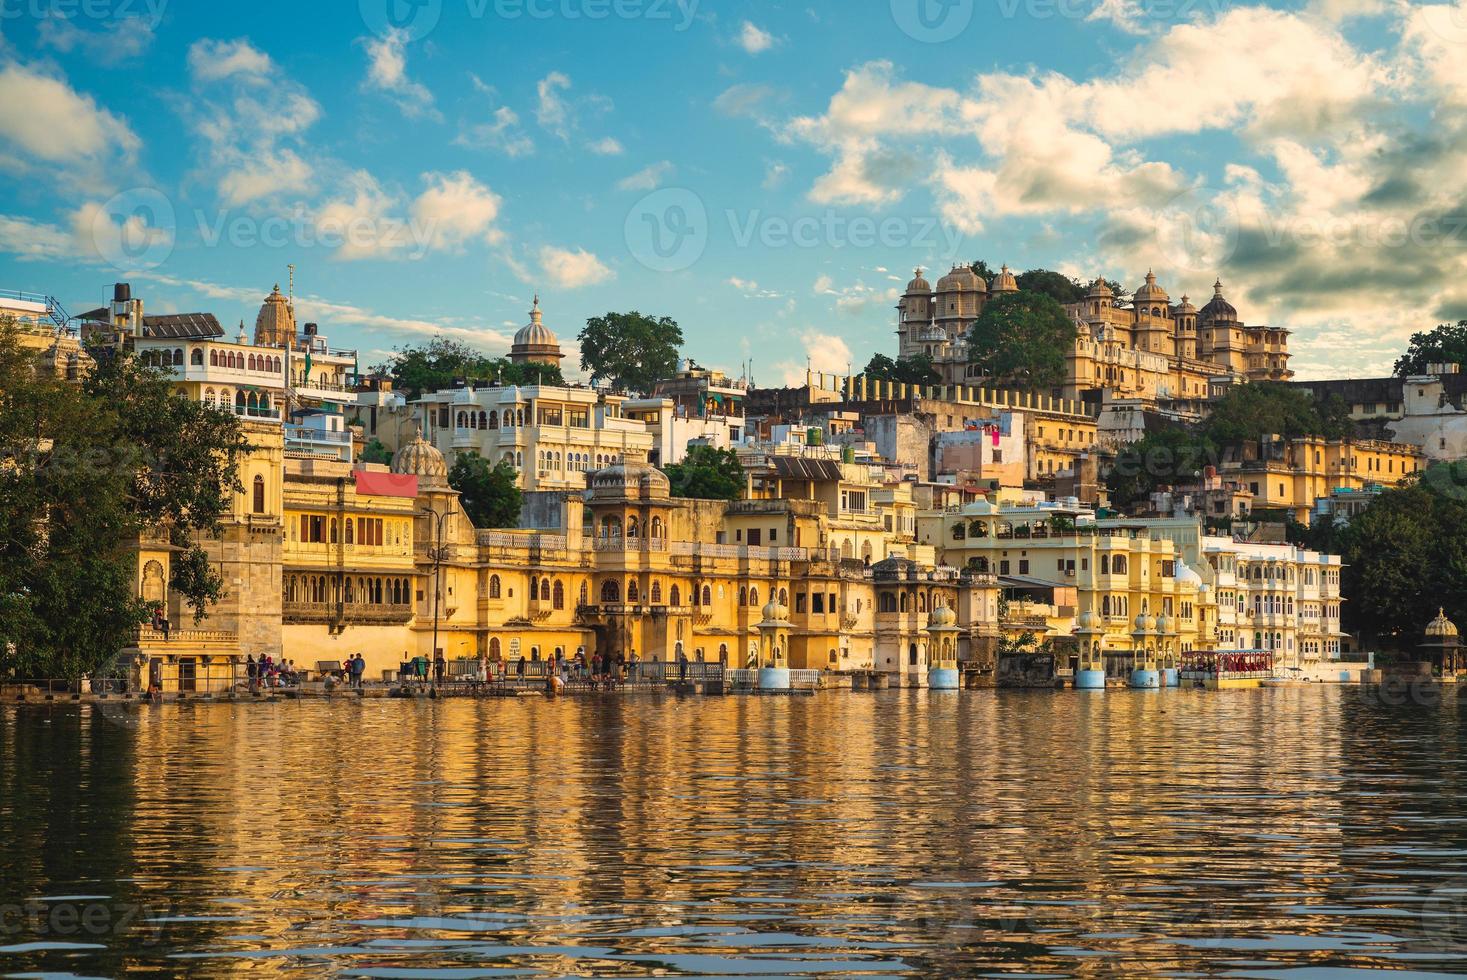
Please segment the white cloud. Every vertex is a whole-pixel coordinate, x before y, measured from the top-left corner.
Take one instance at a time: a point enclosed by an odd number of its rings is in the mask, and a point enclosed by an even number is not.
[[[196,80],[207,82],[219,81],[228,78],[240,78],[258,82],[266,81],[274,72],[274,65],[269,56],[257,50],[245,37],[233,40],[201,39],[190,47],[187,58],[190,71]]]
[[[788,386],[802,386],[806,383],[806,370],[842,375],[851,369],[854,358],[848,343],[841,337],[809,328],[801,334],[799,339],[807,360],[805,364],[797,364],[787,361],[776,364],[775,369],[781,373],[782,383]]]
[[[205,179],[212,179],[225,206],[236,207],[304,193],[312,186],[316,173],[304,143],[304,134],[322,117],[321,106],[301,87],[244,39],[229,41],[203,39],[191,45],[188,60],[198,91],[195,99],[182,110],[204,145],[203,171]]]
[[[766,105],[778,97],[777,91],[770,85],[763,83],[739,83],[728,88],[715,99],[713,105],[716,110],[726,115],[737,117],[759,118],[763,112]]]
[[[349,192],[327,202],[315,212],[314,223],[322,243],[334,248],[333,257],[345,261],[372,259],[419,259],[433,251],[457,251],[474,242],[495,246],[503,241],[503,233],[495,225],[503,199],[466,172],[423,174],[424,190],[408,205],[401,194],[384,189],[370,173],[360,170],[348,176],[344,184]]]
[[[582,249],[567,249],[546,245],[539,250],[538,257],[540,268],[546,280],[553,286],[564,289],[576,289],[604,282],[614,277],[614,273],[595,255]]]
[[[448,174],[432,173],[423,176],[427,187],[414,203],[412,210],[414,224],[427,233],[427,241],[432,247],[442,249],[457,249],[476,241],[491,245],[500,244],[504,235],[495,225],[503,199],[464,170]]]
[[[438,119],[442,117],[434,105],[433,95],[426,87],[410,78],[407,73],[406,47],[408,40],[407,32],[394,30],[384,36],[361,39],[368,57],[368,72],[363,84],[367,90],[380,91],[390,96],[407,118],[423,118]]]
[[[572,96],[572,82],[569,76],[559,71],[552,71],[537,83],[536,120],[540,127],[560,139],[568,142],[581,128],[581,117],[587,114],[603,116],[613,110],[611,100],[594,93],[581,96]],[[621,144],[611,138],[604,138],[588,144],[591,151],[603,155],[615,155],[622,152]]]
[[[56,225],[38,221],[22,216],[0,215],[0,251],[23,260],[45,260],[52,261],[76,257],[78,250],[74,236]]]
[[[93,190],[110,186],[121,170],[131,167],[142,144],[126,120],[99,106],[91,96],[77,92],[64,78],[13,62],[0,67],[0,168],[18,173],[37,174]]]
[[[763,288],[755,281],[743,279],[735,276],[726,280],[727,284],[749,297],[761,299],[782,299],[785,295],[777,291]]]
[[[137,58],[151,46],[155,38],[154,25],[142,16],[121,16],[102,20],[98,30],[88,30],[81,28],[73,17],[51,16],[37,21],[37,32],[40,43],[64,54],[76,52],[101,65],[112,66]]]
[[[624,147],[618,140],[612,137],[605,137],[598,140],[593,141],[587,145],[587,149],[594,154],[604,156],[616,156],[624,153]]]
[[[888,287],[870,286],[859,280],[848,286],[838,287],[830,275],[820,275],[811,288],[814,294],[831,298],[836,310],[844,314],[857,317],[880,313],[894,305],[900,294],[896,288]]]
[[[790,167],[781,161],[771,161],[766,164],[765,175],[761,185],[765,190],[776,190],[784,184],[790,173]]]
[[[502,106],[493,111],[492,122],[464,126],[455,141],[458,145],[495,150],[513,159],[534,153],[534,142],[521,130],[519,116],[507,106]]]
[[[625,178],[618,182],[617,188],[624,191],[654,191],[676,170],[671,162],[665,160],[650,165],[642,170]]]
[[[775,45],[776,39],[769,33],[746,19],[743,23],[737,38],[737,44],[748,54],[755,55],[765,52]]]

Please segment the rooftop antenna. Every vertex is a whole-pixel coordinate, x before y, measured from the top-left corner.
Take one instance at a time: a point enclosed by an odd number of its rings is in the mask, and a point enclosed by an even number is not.
[[[295,264],[288,264],[288,304],[293,314],[293,293]]]

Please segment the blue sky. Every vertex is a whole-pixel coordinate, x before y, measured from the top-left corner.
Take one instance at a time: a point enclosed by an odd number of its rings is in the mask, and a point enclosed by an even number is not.
[[[1219,275],[1246,320],[1290,326],[1302,375],[1341,376],[1385,371],[1411,331],[1466,314],[1465,132],[1467,9],[1376,0],[1315,0],[1272,7],[1199,0],[892,0],[782,4],[671,0],[416,0],[234,5],[134,0],[0,0],[0,287],[56,294],[74,312],[103,302],[110,282],[126,277],[154,311],[203,310],[251,323],[260,301],[294,262],[301,315],[373,364],[394,348],[441,332],[501,353],[539,290],[548,323],[568,345],[588,315],[634,308],[680,321],[691,357],[737,373],[749,358],[761,384],[799,379],[807,362],[836,371],[893,348],[892,305],[915,265],[940,270],[970,258],[1138,282],[1153,266],[1165,287],[1202,305]]]

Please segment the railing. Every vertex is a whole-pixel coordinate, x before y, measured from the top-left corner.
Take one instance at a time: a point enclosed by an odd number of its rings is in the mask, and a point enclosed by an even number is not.
[[[285,622],[311,623],[315,624],[334,622],[339,618],[345,623],[372,624],[402,624],[411,621],[415,611],[411,603],[397,604],[367,605],[352,603],[339,604],[331,602],[323,603],[289,602],[283,603],[283,618]]]
[[[643,661],[638,663],[614,664],[604,667],[600,682],[633,687],[659,687],[677,683],[706,683],[723,681],[730,672],[721,663],[697,661]],[[555,674],[554,662],[543,660],[515,660],[492,665],[492,684],[515,686],[542,686],[547,679]],[[590,686],[599,683],[589,667],[573,662],[565,662],[560,675],[568,684]],[[478,661],[461,661],[466,667],[466,674],[477,678]],[[456,676],[451,668],[450,677]]]
[[[533,549],[562,551],[567,549],[567,538],[563,535],[552,535],[535,533],[519,534],[501,531],[482,530],[477,533],[477,541],[480,546],[519,549]]]
[[[285,432],[287,441],[335,446],[350,445],[352,436],[350,432],[344,431],[338,432],[316,429],[309,427],[297,425],[286,425]]]

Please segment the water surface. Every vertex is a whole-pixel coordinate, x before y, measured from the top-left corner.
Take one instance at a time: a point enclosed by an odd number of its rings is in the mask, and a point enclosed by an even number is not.
[[[304,702],[123,708],[0,708],[0,974],[11,976],[685,977],[1045,976],[1436,977],[1467,972],[1467,823],[1459,698],[1378,698],[1352,687],[1248,692],[1056,694],[886,692],[783,698]]]

